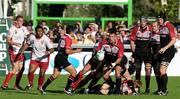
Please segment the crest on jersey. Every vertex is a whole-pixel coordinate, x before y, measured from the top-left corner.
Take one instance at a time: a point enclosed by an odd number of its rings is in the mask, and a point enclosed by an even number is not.
[[[44,44],[44,40],[42,40],[41,43],[42,46]]]
[[[15,34],[17,34],[17,30],[15,30]]]

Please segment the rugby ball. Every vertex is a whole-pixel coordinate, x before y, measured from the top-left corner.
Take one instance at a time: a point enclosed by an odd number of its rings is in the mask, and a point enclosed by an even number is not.
[[[103,51],[99,51],[95,54],[97,55],[95,56],[98,61],[102,61],[103,60],[105,56],[105,52]]]

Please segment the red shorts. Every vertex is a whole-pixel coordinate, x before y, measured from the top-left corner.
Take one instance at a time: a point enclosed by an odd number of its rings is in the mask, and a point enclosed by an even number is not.
[[[35,66],[40,68],[41,69],[45,69],[45,71],[48,67],[49,63],[49,61],[47,62],[43,62],[35,60],[31,60],[30,63],[31,64],[35,65]]]
[[[20,61],[23,62],[25,58],[24,59],[24,54],[19,54],[21,55],[15,54],[10,54],[9,53],[11,62],[14,62],[16,59],[16,61]]]
[[[17,61],[21,61],[22,63],[25,59],[25,58],[24,54],[19,54],[21,55],[15,54],[14,55],[13,50],[11,46],[8,51],[9,51],[10,61],[13,62],[16,60]]]

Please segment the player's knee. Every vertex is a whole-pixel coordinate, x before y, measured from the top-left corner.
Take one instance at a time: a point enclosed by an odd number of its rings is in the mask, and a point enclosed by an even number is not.
[[[45,73],[40,73],[40,76],[43,77],[45,76]]]
[[[164,69],[160,69],[160,74],[162,75],[166,74],[166,70],[163,68]]]
[[[58,73],[54,73],[53,75],[52,73],[52,76],[55,80],[57,78],[59,74]]]
[[[108,80],[109,79],[109,75],[103,75],[104,80]]]
[[[15,74],[18,72],[14,70],[13,70],[11,71],[10,72],[10,73]]]
[[[77,73],[77,71],[74,71],[74,73],[73,71],[71,75],[74,77],[76,77]]]

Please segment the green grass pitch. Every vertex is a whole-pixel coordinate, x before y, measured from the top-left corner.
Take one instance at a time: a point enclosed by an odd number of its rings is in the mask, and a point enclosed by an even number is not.
[[[157,96],[152,94],[152,92],[156,90],[156,86],[155,79],[156,78],[152,77],[151,84],[151,92],[149,95],[143,94],[136,96],[118,95],[97,95],[87,94],[89,95],[81,94],[76,94],[72,96],[70,96],[66,95],[63,91],[64,86],[66,85],[68,75],[64,75],[55,80],[47,89],[47,95],[42,96],[39,91],[35,90],[37,89],[37,80],[38,76],[35,77],[34,82],[34,86],[32,90],[28,91],[17,91],[12,89],[14,84],[14,79],[15,77],[12,79],[9,85],[9,89],[7,90],[0,90],[0,99],[180,99],[180,78],[178,77],[169,77],[168,82],[169,82],[168,85],[169,92],[168,96]],[[26,86],[28,82],[27,79],[27,75],[24,75],[21,81],[21,86],[24,87]],[[0,76],[0,84],[2,84],[4,77],[2,76]],[[142,93],[144,90],[144,86],[146,85],[143,85],[143,87],[141,91]],[[144,84],[144,77],[142,77],[143,82]],[[48,74],[46,77],[47,80],[48,76]],[[102,81],[101,79],[100,84]]]

